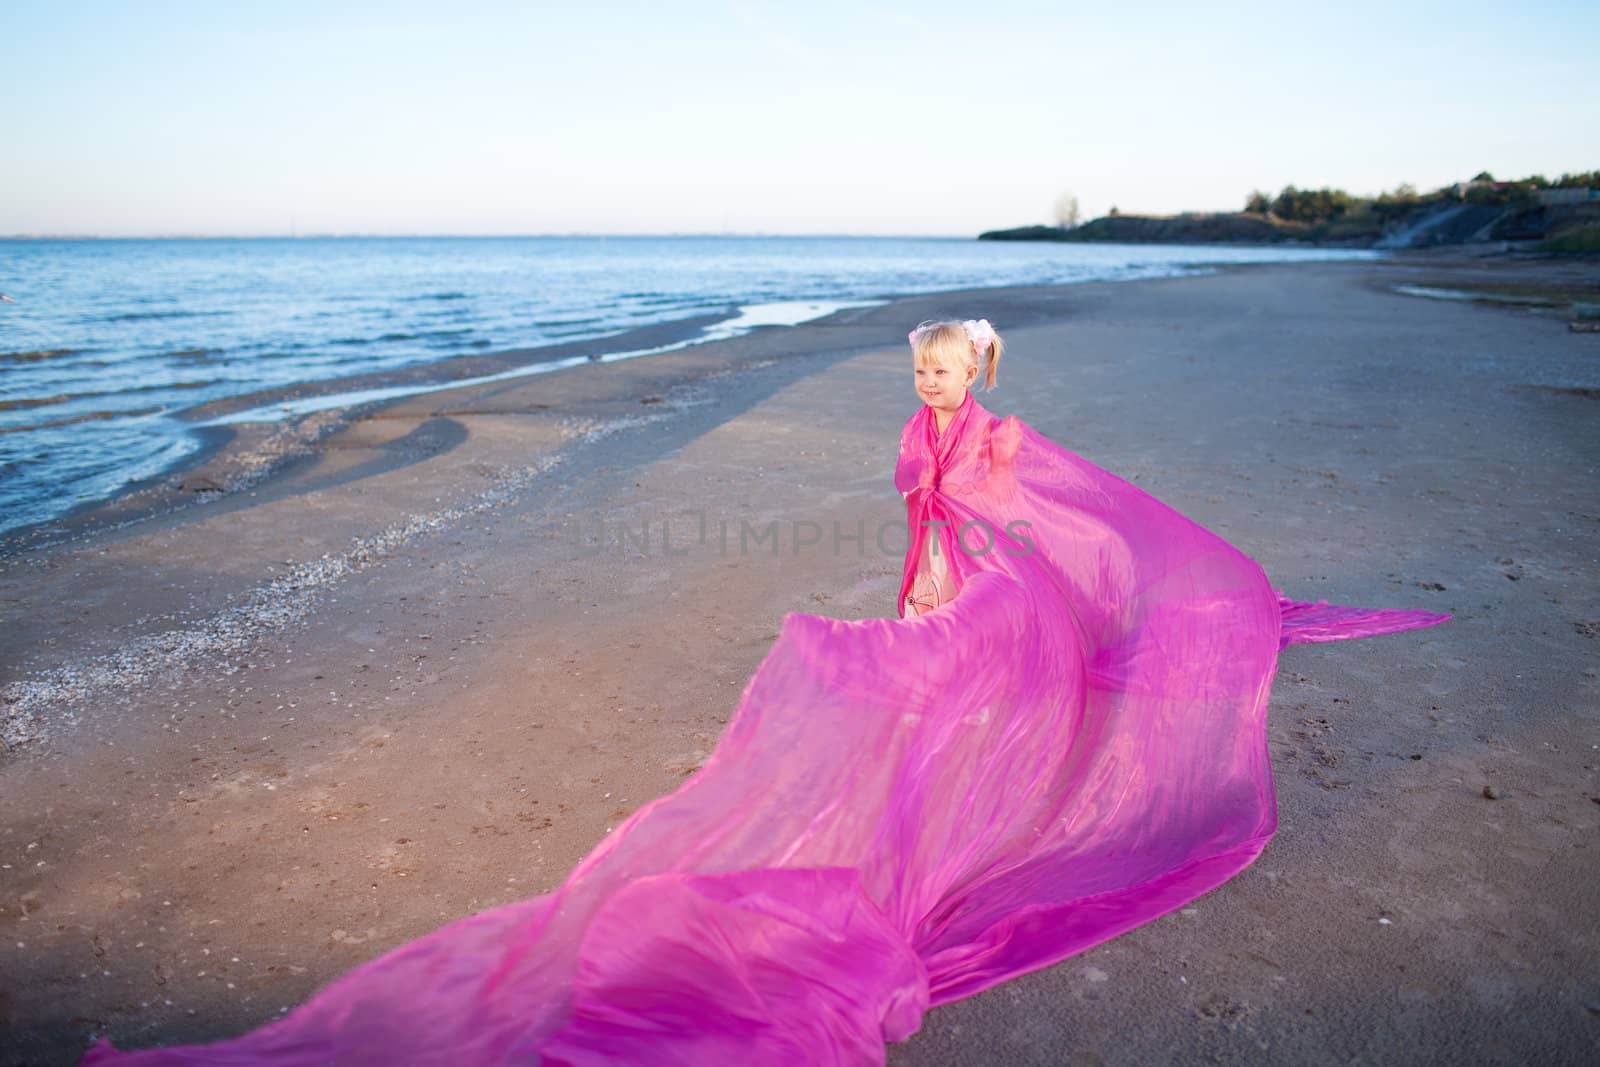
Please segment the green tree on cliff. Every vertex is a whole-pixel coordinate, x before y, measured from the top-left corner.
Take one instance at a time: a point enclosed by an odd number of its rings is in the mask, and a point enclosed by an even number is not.
[[[1273,201],[1271,207],[1272,213],[1282,219],[1310,223],[1324,221],[1342,216],[1354,206],[1356,200],[1343,190],[1327,189],[1301,190],[1290,184],[1284,188]]]
[[[1371,204],[1371,209],[1377,216],[1382,224],[1394,219],[1403,217],[1418,207],[1421,202],[1415,187],[1409,183],[1402,183],[1392,192],[1382,192]]]

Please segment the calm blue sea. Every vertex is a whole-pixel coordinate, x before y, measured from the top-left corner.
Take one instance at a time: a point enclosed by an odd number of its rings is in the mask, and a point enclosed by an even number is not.
[[[86,240],[0,240],[0,334],[0,533],[53,519],[176,464],[199,447],[193,429],[174,416],[210,399],[478,353],[600,338],[633,328],[722,312],[728,319],[708,340],[765,322],[796,322],[848,302],[959,288],[1143,278],[1192,272],[1202,263],[1365,257],[1371,253],[1345,250],[998,243],[965,239],[754,237],[530,237]]]

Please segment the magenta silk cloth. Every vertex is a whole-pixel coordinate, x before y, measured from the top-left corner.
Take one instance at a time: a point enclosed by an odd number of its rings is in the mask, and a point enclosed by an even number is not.
[[[1222,539],[1015,419],[992,416],[969,394],[942,434],[926,406],[905,423],[895,484],[907,495],[910,541],[898,617],[847,621],[790,612],[710,760],[674,793],[644,806],[607,837],[553,893],[460,920],[352,971],[283,1019],[224,1043],[121,1054],[102,1042],[83,1063],[276,1065],[347,1064],[872,1064],[919,1027],[924,1011],[1085,950],[1196,898],[1248,866],[1275,831],[1275,800],[1265,734],[1269,690],[1283,644],[1357,637],[1432,625],[1448,616],[1295,603],[1277,595],[1259,565]],[[928,615],[904,617],[904,603],[929,536],[939,536],[954,597]]]

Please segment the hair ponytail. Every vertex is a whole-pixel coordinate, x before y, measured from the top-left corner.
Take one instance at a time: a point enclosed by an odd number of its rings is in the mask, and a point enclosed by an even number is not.
[[[991,342],[987,358],[987,364],[984,375],[984,391],[990,391],[996,386],[997,364],[1004,349],[1004,343],[999,334],[991,331]]]

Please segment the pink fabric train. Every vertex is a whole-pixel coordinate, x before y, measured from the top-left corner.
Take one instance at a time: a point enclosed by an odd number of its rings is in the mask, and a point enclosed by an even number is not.
[[[1437,624],[1449,616],[1292,603],[1276,594],[1259,566],[1225,541],[1016,420],[990,415],[970,394],[942,434],[925,406],[905,424],[896,476],[913,534],[901,596],[902,611],[928,536],[940,536],[956,596],[928,615],[848,621],[791,612],[710,760],[675,793],[644,806],[594,850],[555,892],[463,919],[354,970],[283,1019],[227,1043],[120,1054],[103,1041],[84,1064],[173,1065],[882,1063],[886,1044],[914,1033],[926,1010],[1087,949],[1206,893],[1252,862],[1275,830],[1275,801],[1265,735],[1268,695],[1282,644],[1358,637]]]

